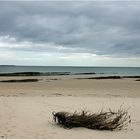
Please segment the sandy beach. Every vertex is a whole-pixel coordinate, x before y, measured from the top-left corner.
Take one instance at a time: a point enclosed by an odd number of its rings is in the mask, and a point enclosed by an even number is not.
[[[35,78],[39,79],[39,82],[34,82],[8,83],[0,82],[0,138],[59,138],[63,139],[76,138],[82,139],[83,138],[89,139],[94,138],[140,138],[140,108],[139,110],[140,102],[140,82],[134,78],[114,79],[105,79],[101,80],[91,79],[75,79],[81,77],[89,77],[93,75],[73,75],[75,76],[69,75],[71,76],[49,76],[15,77],[0,77],[0,80]],[[129,114],[131,115],[132,123],[128,125],[127,129],[120,130],[114,131],[106,131],[92,130],[84,128],[80,128],[66,129],[57,125],[53,122],[52,111],[63,111],[74,112],[75,110],[80,111],[84,109],[93,112],[98,112],[103,108],[105,111],[109,108],[116,110],[123,104],[125,108],[129,108]]]
[[[75,1],[71,0],[0,0],[0,139],[140,139],[140,0],[85,0],[79,0]]]

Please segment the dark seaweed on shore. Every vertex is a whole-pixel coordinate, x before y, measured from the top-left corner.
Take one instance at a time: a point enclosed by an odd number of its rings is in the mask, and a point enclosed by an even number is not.
[[[117,76],[109,76],[105,77],[93,77],[81,78],[75,78],[78,79],[121,79],[123,77]]]
[[[88,75],[97,74],[94,72],[90,72],[92,73],[76,73],[73,75]]]
[[[140,78],[140,76],[122,76],[122,78]]]
[[[44,73],[43,72],[44,76],[56,76],[67,75],[71,75],[71,73],[69,72],[46,72],[48,73]]]
[[[15,79],[17,80],[4,80],[0,81],[1,82],[38,82],[40,80],[36,79],[19,79],[21,80]]]
[[[117,79],[130,78],[140,78],[140,76],[105,76],[101,77],[90,77],[78,78],[75,79],[98,79],[100,80],[101,79]]]
[[[0,76],[40,76],[42,74],[39,72],[19,72],[15,73],[0,73]]]
[[[86,111],[83,111],[79,113],[75,112],[73,114],[66,112],[60,112],[54,113],[53,111],[53,118],[56,124],[57,123],[59,125],[65,127],[63,128],[68,128],[70,129],[76,127],[84,127],[89,129],[106,130],[112,130],[110,131],[116,130],[114,129],[120,130],[128,125],[131,121],[130,116],[128,114],[127,110],[124,110],[120,109],[116,112],[113,112],[113,111],[109,109],[109,111],[105,112],[101,111],[100,113],[90,113]]]
[[[70,75],[70,73],[68,72],[45,72],[47,73],[39,72],[18,72],[16,73],[0,73],[0,76],[53,76],[66,75]]]
[[[140,81],[140,79],[136,79],[138,80],[134,80],[136,81]]]

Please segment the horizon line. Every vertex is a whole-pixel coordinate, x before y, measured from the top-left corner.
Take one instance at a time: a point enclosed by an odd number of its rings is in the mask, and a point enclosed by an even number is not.
[[[31,66],[36,67],[119,67],[126,68],[124,67],[129,68],[134,68],[132,67],[136,68],[140,68],[140,66],[80,66],[66,65],[67,66],[63,65],[22,65],[10,64],[6,65],[8,64],[0,64],[0,66],[22,66],[20,67],[24,66],[27,67],[25,66],[29,67],[27,66],[31,67],[29,66],[33,67]]]

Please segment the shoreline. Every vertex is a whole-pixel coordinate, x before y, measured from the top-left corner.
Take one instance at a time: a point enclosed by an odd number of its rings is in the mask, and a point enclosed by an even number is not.
[[[115,97],[120,96],[125,97],[123,96],[130,97],[140,97],[140,92],[139,94],[140,88],[139,83],[139,78],[122,78],[114,79],[114,77],[104,78],[103,79],[96,77],[92,77],[95,75],[63,75],[61,76],[11,76],[4,76],[0,77],[0,95],[6,96],[17,95],[22,93],[22,95],[28,96],[55,96],[53,95],[60,96],[113,96]]]
[[[38,76],[36,77],[51,76],[61,76],[59,77],[64,76],[81,76],[76,79],[117,79],[130,78],[140,78],[140,75],[120,75],[116,73],[109,74],[101,73],[89,72],[83,73],[79,73],[63,72],[15,72],[13,73],[0,73],[0,77],[20,77],[18,76],[22,77],[20,76],[27,77],[31,77]],[[85,76],[89,76],[91,77],[87,77],[85,78]],[[101,76],[102,75],[104,76]]]

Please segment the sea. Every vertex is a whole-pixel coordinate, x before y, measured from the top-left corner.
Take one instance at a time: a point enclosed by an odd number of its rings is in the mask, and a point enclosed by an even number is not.
[[[99,75],[117,75],[122,76],[126,75],[131,76],[129,75],[134,76],[139,76],[140,74],[140,67],[87,67],[81,66],[83,67],[77,66],[24,66],[8,65],[0,65],[0,73],[8,73],[25,72],[39,72],[43,73],[52,72],[59,72],[63,73],[67,72],[71,74],[89,73],[95,73]]]

